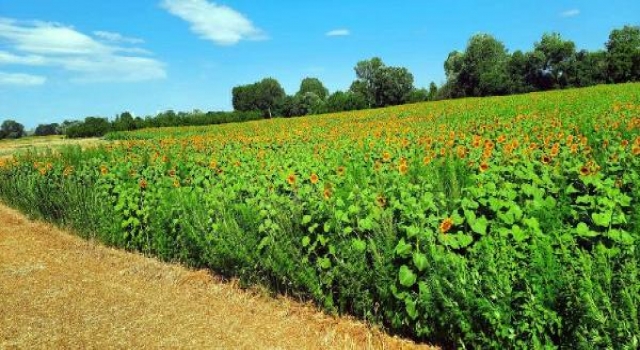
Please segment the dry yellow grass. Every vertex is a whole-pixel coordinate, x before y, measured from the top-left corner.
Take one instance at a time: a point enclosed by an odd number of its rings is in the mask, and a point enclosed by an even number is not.
[[[90,147],[94,147],[102,143],[108,142],[97,138],[75,139],[67,139],[61,136],[47,136],[43,137],[27,137],[15,140],[0,140],[0,157],[7,157],[20,152],[24,152],[28,150],[41,150],[49,148],[54,149],[54,150],[63,146],[74,145],[78,145],[84,148]]]
[[[309,306],[284,298],[273,299],[261,293],[242,290],[235,283],[222,282],[207,271],[193,271],[180,266],[166,264],[138,255],[107,248],[95,243],[84,241],[47,224],[30,221],[15,211],[0,205],[0,349],[100,349],[117,348],[274,349],[426,349],[430,347],[392,337],[352,319],[328,316]]]

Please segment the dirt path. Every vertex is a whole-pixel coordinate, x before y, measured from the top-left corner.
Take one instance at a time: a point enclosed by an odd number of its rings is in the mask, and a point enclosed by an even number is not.
[[[425,348],[381,333],[353,320],[326,316],[312,308],[284,298],[273,299],[255,292],[243,291],[233,284],[220,282],[205,271],[194,271],[84,241],[47,224],[29,221],[17,212],[0,205],[0,349],[68,348],[81,349],[134,348],[269,349],[402,349]]]

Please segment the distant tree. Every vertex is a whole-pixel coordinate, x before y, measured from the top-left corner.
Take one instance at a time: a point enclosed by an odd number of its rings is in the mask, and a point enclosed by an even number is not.
[[[37,126],[34,132],[35,137],[36,136],[43,136],[58,135],[60,132],[60,125],[57,123],[54,123],[50,124],[41,124]]]
[[[264,116],[271,118],[273,114],[283,102],[286,95],[284,90],[276,79],[270,78],[266,78],[261,81],[253,84],[234,87],[232,91],[234,109],[237,111],[259,111],[263,112]]]
[[[640,26],[625,26],[621,29],[615,29],[610,33],[608,42],[606,43],[607,53],[607,71],[610,81],[614,83],[618,83],[634,81],[640,81]]]
[[[567,87],[567,82],[573,79],[567,74],[570,74],[570,68],[576,52],[575,43],[569,40],[563,40],[559,33],[544,33],[540,41],[534,44],[534,53],[538,53],[538,57],[543,58],[542,64],[538,67],[540,75],[536,88],[540,90],[544,90]]]
[[[445,88],[439,92],[440,98],[452,98],[463,97],[465,96],[465,92],[459,81],[459,76],[462,71],[464,64],[464,54],[458,51],[451,51],[444,63],[444,68],[447,81]]]
[[[14,120],[5,120],[0,127],[0,140],[5,138],[10,139],[17,139],[25,136],[24,126]]]
[[[435,82],[431,82],[429,86],[428,99],[429,101],[433,101],[436,100],[438,93],[438,87]]]
[[[471,37],[464,52],[452,51],[444,63],[448,86],[445,91],[452,97],[501,95],[508,94],[510,90],[508,67],[509,56],[503,43],[497,40],[493,36],[486,34],[478,34]]]
[[[136,129],[136,123],[131,113],[129,112],[124,112],[114,118],[116,119],[112,123],[112,127],[114,131],[127,131]]]
[[[419,88],[421,89],[414,89],[410,92],[407,103],[415,103],[424,102],[429,100],[429,92],[428,90],[424,88]]]
[[[389,67],[384,64],[380,58],[374,57],[372,59],[358,62],[355,68],[357,79],[352,85],[351,92],[365,96],[370,107],[383,107],[405,103],[409,100],[410,94],[413,89],[413,76],[405,67]]]
[[[325,110],[328,112],[340,112],[347,111],[364,109],[368,107],[368,103],[366,99],[363,95],[357,93],[349,92],[337,91],[330,95],[327,100]]]
[[[319,79],[307,77],[308,78],[303,79],[301,83],[299,91],[296,95],[303,96],[308,93],[312,93],[316,95],[319,99],[324,100],[328,97],[329,93],[328,89],[327,89]]]
[[[95,117],[86,117],[84,121],[74,124],[70,126],[66,129],[66,135],[71,138],[76,138],[99,137],[103,136],[108,133],[111,129],[111,124],[107,118]]]

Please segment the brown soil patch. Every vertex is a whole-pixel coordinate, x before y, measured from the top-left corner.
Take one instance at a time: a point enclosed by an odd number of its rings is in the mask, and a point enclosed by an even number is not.
[[[236,349],[416,349],[429,347],[392,337],[352,319],[328,316],[314,308],[286,298],[274,299],[258,292],[241,290],[235,283],[222,282],[207,271],[193,271],[177,265],[166,264],[138,255],[107,248],[95,243],[85,241],[46,224],[29,221],[17,212],[0,205],[0,349],[37,349],[176,348]]]

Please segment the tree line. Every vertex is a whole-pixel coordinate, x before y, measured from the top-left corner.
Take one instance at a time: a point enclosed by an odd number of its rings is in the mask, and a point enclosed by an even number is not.
[[[446,82],[439,87],[433,81],[428,88],[415,88],[413,75],[404,67],[389,67],[378,57],[359,62],[355,67],[356,78],[347,91],[337,91],[330,95],[318,78],[304,78],[298,92],[291,96],[286,95],[284,90],[275,78],[266,78],[253,84],[237,86],[232,89],[233,106],[236,111],[261,111],[264,117],[282,116],[287,117],[391,106],[395,105],[454,98],[494,96],[589,86],[602,84],[640,81],[640,26],[625,26],[611,32],[603,50],[591,51],[577,49],[573,41],[564,39],[559,33],[545,33],[529,52],[518,50],[510,54],[503,42],[488,34],[476,34],[470,38],[464,51],[452,51],[444,63]]]
[[[383,107],[403,104],[456,98],[504,95],[615,83],[635,82],[640,80],[640,26],[625,26],[611,31],[604,49],[595,51],[577,50],[575,42],[564,39],[559,33],[546,33],[526,52],[517,50],[510,54],[503,42],[488,34],[476,34],[469,39],[464,51],[451,51],[444,63],[446,81],[439,87],[434,81],[426,88],[415,88],[413,75],[407,68],[388,66],[378,57],[358,62],[354,68],[356,77],[348,90],[331,93],[318,78],[310,77],[303,79],[297,92],[289,96],[275,78],[266,78],[252,84],[236,86],[232,90],[233,112],[204,112],[197,110],[190,112],[175,112],[171,110],[159,113],[155,116],[133,117],[128,111],[116,116],[114,120],[100,117],[88,117],[81,121],[66,121],[61,124],[41,124],[34,130],[34,135],[40,136],[61,134],[70,137],[98,137],[112,131],[125,131],[151,127],[192,126],[237,122],[276,117],[289,117]],[[26,135],[23,126],[13,120],[6,120],[0,127],[0,138],[18,138]]]

